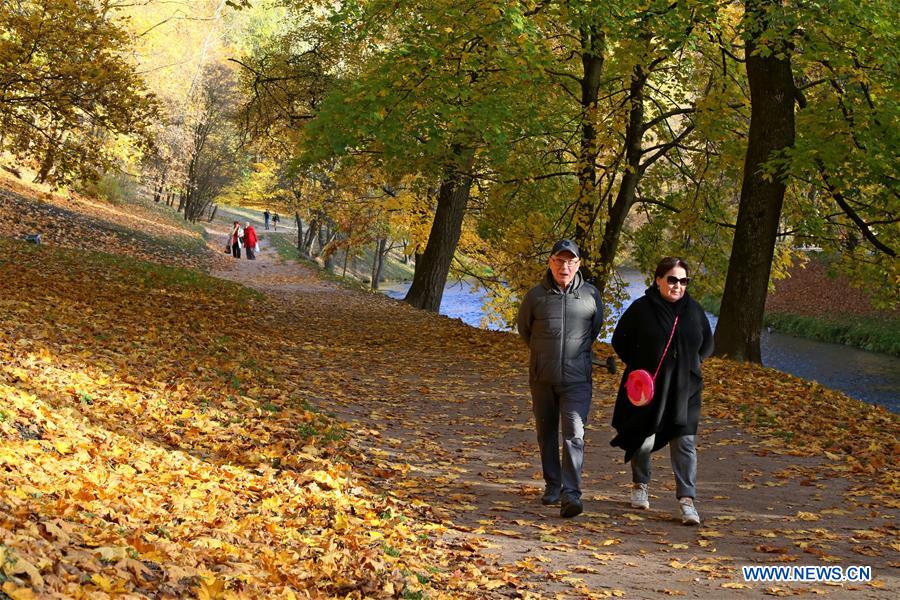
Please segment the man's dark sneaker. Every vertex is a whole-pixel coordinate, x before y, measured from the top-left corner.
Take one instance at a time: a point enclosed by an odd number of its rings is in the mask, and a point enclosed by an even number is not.
[[[541,503],[544,505],[554,505],[560,503],[561,490],[558,488],[546,487],[544,493],[541,498]]]
[[[577,516],[583,512],[583,506],[580,499],[572,496],[567,496],[562,498],[560,513],[560,516],[564,518],[569,518]]]

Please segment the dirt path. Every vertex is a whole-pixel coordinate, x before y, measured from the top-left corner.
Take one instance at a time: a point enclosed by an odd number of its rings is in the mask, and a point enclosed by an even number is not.
[[[257,288],[271,298],[264,308],[292,341],[282,349],[297,358],[297,370],[284,376],[304,378],[317,391],[309,401],[348,424],[355,453],[354,470],[365,474],[368,483],[420,507],[423,500],[457,539],[480,549],[485,563],[475,567],[505,576],[508,584],[496,589],[496,596],[661,598],[670,596],[755,598],[766,595],[824,595],[830,598],[895,598],[900,590],[897,495],[889,508],[855,492],[853,481],[826,476],[822,460],[785,456],[727,422],[704,417],[699,436],[698,506],[704,525],[693,529],[680,525],[667,452],[655,453],[650,511],[631,510],[627,502],[630,478],[619,451],[609,446],[612,399],[618,378],[595,370],[594,404],[586,437],[584,486],[585,514],[571,520],[559,519],[558,508],[539,505],[542,482],[530,411],[525,348],[513,335],[473,329],[455,320],[424,313],[380,295],[352,292],[320,279],[304,267],[280,261],[266,241],[271,232],[260,232],[262,249],[258,261],[234,260],[214,274]],[[745,583],[739,568],[744,565],[872,566],[873,583]],[[212,231],[212,240],[224,239],[225,229]]]

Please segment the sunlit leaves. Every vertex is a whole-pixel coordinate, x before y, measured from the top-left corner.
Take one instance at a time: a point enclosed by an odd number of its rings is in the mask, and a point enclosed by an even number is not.
[[[113,150],[117,136],[132,136],[135,142],[132,152],[149,142],[148,127],[157,114],[157,104],[126,56],[131,39],[115,16],[88,0],[24,0],[4,4],[0,11],[0,87],[5,91],[0,98],[0,122],[4,131],[3,148],[20,158],[33,160],[39,165],[38,176],[41,181],[66,182],[76,178],[95,179],[98,170],[108,168],[115,159]]]
[[[32,291],[47,285],[77,286],[79,279],[92,282],[89,299],[71,288],[65,304],[44,313],[55,325],[58,336],[40,333],[49,321],[3,320],[8,325],[0,340],[7,367],[0,375],[3,400],[3,465],[18,465],[15,471],[4,470],[4,514],[38,511],[42,528],[2,520],[6,543],[7,575],[40,590],[46,587],[71,596],[80,585],[114,594],[167,585],[185,595],[198,585],[200,596],[218,597],[225,589],[268,590],[359,587],[373,591],[390,582],[401,590],[404,582],[393,579],[379,542],[371,540],[363,520],[350,515],[403,510],[399,506],[374,499],[352,485],[347,469],[302,449],[329,428],[327,418],[306,411],[300,397],[284,384],[274,388],[270,374],[220,353],[218,341],[229,337],[228,347],[241,348],[247,325],[208,327],[199,323],[213,313],[228,317],[225,305],[235,286],[213,289],[169,283],[170,296],[159,288],[147,288],[127,269],[48,249],[21,258],[17,272],[30,279]],[[128,306],[128,311],[111,310],[93,322],[97,332],[85,339],[80,321],[83,310]],[[417,527],[404,533],[384,531],[392,546],[411,552],[408,544],[417,544]],[[40,573],[58,562],[85,576],[71,581]],[[131,337],[129,319],[142,319],[141,331],[158,330],[165,335]],[[97,278],[97,269],[112,269],[118,280]],[[295,433],[303,422],[316,438],[299,437]],[[214,567],[223,562],[231,565],[224,577]],[[74,543],[88,549],[75,554],[66,549]],[[248,307],[234,295],[234,307]],[[244,387],[256,375],[258,386]],[[328,447],[316,442],[316,455]],[[77,277],[60,276],[74,269]]]
[[[222,274],[275,291],[270,297],[185,269],[170,269],[117,256],[58,248],[65,235],[39,248],[7,239],[0,270],[13,293],[0,297],[0,505],[0,546],[7,559],[2,590],[11,597],[57,593],[68,596],[132,593],[206,597],[383,596],[478,598],[499,594],[546,598],[548,589],[590,597],[628,596],[626,581],[638,579],[665,595],[733,582],[741,555],[764,562],[833,561],[853,556],[884,562],[896,550],[892,528],[873,516],[896,506],[896,417],[785,374],[716,360],[705,362],[704,412],[741,425],[741,435],[721,436],[724,420],[703,419],[704,482],[704,527],[686,533],[656,501],[669,494],[666,474],[651,511],[636,513],[625,504],[627,477],[604,443],[609,405],[619,378],[597,370],[585,489],[588,510],[578,522],[560,521],[539,507],[540,479],[528,401],[526,348],[512,334],[479,331],[375,295],[358,295],[321,282],[300,266],[265,259]],[[775,503],[760,516],[759,499],[821,490],[831,508]],[[163,238],[172,231],[143,209],[138,216],[114,218]],[[78,224],[81,238],[92,234],[91,220],[116,211],[91,205]],[[139,253],[145,240],[123,238],[112,247],[117,253]],[[313,407],[342,415],[341,424]],[[493,565],[494,553],[509,561]]]

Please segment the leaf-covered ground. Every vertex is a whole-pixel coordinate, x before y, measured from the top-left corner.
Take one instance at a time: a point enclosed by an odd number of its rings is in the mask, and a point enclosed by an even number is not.
[[[0,297],[0,588],[9,597],[428,597],[614,597],[809,595],[892,599],[900,588],[898,575],[898,419],[894,415],[778,372],[709,360],[700,444],[699,506],[704,525],[685,529],[676,518],[672,478],[664,452],[655,457],[650,511],[628,508],[628,474],[608,442],[614,376],[597,371],[584,481],[586,513],[570,521],[538,503],[541,484],[529,406],[524,349],[516,338],[414,310],[384,297],[341,289],[297,265],[281,263],[266,248],[258,262],[212,260],[213,273],[249,287],[186,270],[49,244],[39,247],[6,238],[0,239],[0,272],[9,292]],[[750,564],[872,565],[875,580],[867,584],[760,584],[743,582],[739,567]],[[131,226],[142,221],[80,213],[79,227]],[[145,238],[125,235],[108,251],[143,258]],[[213,227],[211,257],[225,229]],[[166,257],[164,231],[153,238]]]
[[[474,330],[455,320],[426,315],[389,299],[314,285],[308,289],[289,277],[303,277],[295,266],[243,262],[221,275],[253,285],[281,303],[281,327],[326,338],[329,346],[298,359],[313,367],[321,402],[351,426],[364,453],[354,464],[396,497],[425,501],[450,529],[468,533],[516,579],[516,594],[570,597],[647,597],[687,594],[714,597],[744,589],[747,595],[840,594],[852,589],[855,597],[892,597],[897,588],[898,428],[896,416],[815,384],[771,370],[712,360],[706,364],[706,413],[701,440],[700,508],[706,523],[699,529],[683,528],[677,518],[673,483],[665,453],[657,455],[652,511],[633,511],[627,504],[629,479],[619,453],[609,446],[612,397],[618,378],[597,370],[595,376],[594,410],[587,440],[586,514],[572,521],[560,520],[556,508],[542,508],[537,500],[542,489],[525,374],[526,352],[517,338],[503,333]],[[768,585],[744,583],[738,567],[747,564],[798,564],[873,565],[877,580],[870,585]],[[612,351],[599,345],[601,357]]]
[[[794,266],[790,271],[790,276],[776,282],[774,290],[767,299],[766,308],[769,312],[794,314],[811,317],[840,318],[850,316],[862,316],[874,318],[898,318],[898,311],[876,310],[865,292],[853,286],[845,276],[828,276],[828,268],[823,259],[815,257],[803,264]]]
[[[114,205],[74,193],[57,193],[0,174],[0,230],[6,236],[23,240],[27,235],[40,234],[43,243],[71,248],[102,251],[165,264],[207,271],[211,266],[224,264],[221,257],[209,249],[201,236],[202,229],[197,226],[189,227],[180,216],[162,204],[147,202],[143,204]]]

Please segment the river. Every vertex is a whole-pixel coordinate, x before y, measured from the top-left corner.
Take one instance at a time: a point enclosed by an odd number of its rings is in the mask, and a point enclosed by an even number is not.
[[[874,404],[882,405],[894,413],[900,413],[900,358],[884,354],[869,352],[842,345],[814,341],[775,332],[763,331],[761,341],[762,358],[765,365],[802,378],[814,380],[827,387],[841,391],[850,396]],[[480,327],[483,316],[482,308],[484,292],[463,281],[448,283],[442,299],[440,314],[459,319],[475,327]],[[621,274],[627,283],[629,297],[633,300],[642,295],[646,287],[641,274],[635,271],[622,271]],[[408,283],[381,286],[382,292],[391,297],[403,299],[409,287]],[[718,318],[708,313],[711,325],[714,329]],[[610,317],[616,321],[620,313],[615,311]],[[603,341],[609,341],[608,335]]]

